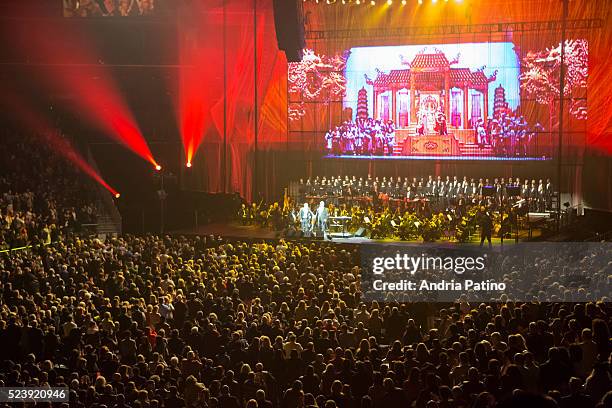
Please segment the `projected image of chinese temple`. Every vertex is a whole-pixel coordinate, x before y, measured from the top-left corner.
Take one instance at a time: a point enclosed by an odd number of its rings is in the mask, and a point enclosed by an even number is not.
[[[387,72],[378,71],[375,79],[366,78],[367,84],[372,86],[373,98],[373,117],[385,121],[392,120],[396,125],[396,137],[398,142],[404,142],[407,136],[416,135],[425,136],[420,144],[418,139],[411,139],[412,149],[402,149],[407,153],[421,153],[420,147],[430,146],[427,153],[458,154],[463,146],[465,154],[477,144],[477,127],[481,126],[486,129],[489,125],[487,116],[489,96],[489,84],[495,80],[495,73],[487,78],[482,69],[472,71],[468,68],[453,68],[459,62],[457,58],[449,61],[443,52],[437,50],[432,53],[422,52],[416,55],[412,61],[404,62],[409,68],[391,70]],[[444,114],[448,135],[439,135],[436,125],[440,120],[440,112]],[[478,149],[484,154],[490,154],[490,142],[484,149]],[[431,135],[444,136],[434,140]],[[435,145],[441,149],[432,149]]]
[[[499,160],[550,160],[553,152],[552,134],[541,123],[552,129],[554,122],[554,104],[546,104],[551,109],[543,109],[536,104],[545,98],[538,98],[540,85],[531,83],[538,79],[536,71],[529,69],[528,61],[521,65],[521,58],[514,43],[473,43],[456,46],[443,45],[423,47],[414,45],[352,48],[342,66],[344,76],[336,75],[320,83],[338,84],[338,94],[344,94],[343,104],[344,114],[336,120],[331,119],[332,126],[324,135],[324,147],[329,157],[411,157],[439,159],[466,159],[473,158]],[[303,70],[310,69],[312,64],[305,64]],[[521,73],[521,66],[527,71]]]

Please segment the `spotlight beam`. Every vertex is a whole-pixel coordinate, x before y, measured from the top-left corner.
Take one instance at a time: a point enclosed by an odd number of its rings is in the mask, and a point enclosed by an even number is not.
[[[109,73],[108,69],[92,49],[93,45],[86,42],[82,33],[62,23],[54,23],[50,20],[40,20],[35,30],[18,23],[5,27],[22,49],[29,49],[28,54],[37,55],[40,61],[33,67],[37,70],[36,74],[44,85],[53,92],[68,93],[73,98],[72,109],[105,134],[152,164],[156,164],[150,149],[129,108]]]
[[[93,168],[62,134],[62,133],[51,124],[49,120],[40,113],[30,108],[27,104],[17,93],[11,92],[6,89],[2,89],[0,93],[3,97],[0,101],[0,105],[7,111],[11,111],[13,120],[20,126],[31,129],[38,139],[49,147],[55,152],[102,186],[114,196],[118,197],[120,194],[104,180],[100,174]]]

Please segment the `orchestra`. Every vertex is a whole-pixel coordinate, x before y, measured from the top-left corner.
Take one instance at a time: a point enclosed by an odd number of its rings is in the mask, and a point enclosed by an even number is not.
[[[366,178],[353,176],[319,177],[297,181],[297,201],[302,202],[324,199],[336,206],[343,203],[348,205],[369,203],[375,206],[411,207],[416,210],[420,207],[416,203],[425,204],[442,210],[461,202],[484,205],[493,204],[497,206],[516,203],[519,199],[525,199],[528,211],[543,212],[551,209],[552,204],[553,188],[550,179],[528,180],[521,181],[519,177],[513,178],[494,178],[492,182],[487,178],[477,179],[464,177],[460,180],[458,176],[434,177],[430,175],[426,178],[408,177],[373,177],[369,174]]]
[[[550,179],[490,178],[471,178],[454,176],[400,177],[347,176],[317,177],[294,182],[289,190],[295,192],[294,197],[287,197],[282,206],[275,202],[262,210],[261,205],[241,206],[238,215],[244,225],[268,226],[280,232],[289,231],[304,237],[327,237],[331,229],[336,228],[336,232],[354,231],[363,227],[370,238],[387,238],[436,240],[449,234],[460,242],[476,231],[483,219],[491,218],[494,226],[493,232],[503,238],[518,229],[518,218],[533,212],[541,213],[551,211],[555,193]],[[309,205],[319,202],[313,211]]]

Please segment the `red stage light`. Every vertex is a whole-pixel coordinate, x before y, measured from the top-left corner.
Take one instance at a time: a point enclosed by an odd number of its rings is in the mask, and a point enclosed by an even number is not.
[[[10,28],[17,44],[23,44],[22,48],[35,55],[45,63],[38,66],[40,70],[39,76],[53,92],[68,93],[73,100],[73,109],[89,121],[106,135],[116,140],[141,157],[155,165],[155,161],[147,143],[138,126],[126,102],[105,65],[101,62],[93,44],[87,43],[83,33],[64,23],[55,23],[51,20],[42,19],[37,22],[36,31],[21,23],[14,24]],[[73,64],[66,61],[78,63],[78,70]]]
[[[188,36],[181,36],[178,52],[182,66],[178,71],[178,82],[171,82],[170,86],[174,87],[178,86],[177,99],[175,104],[177,121],[184,150],[184,155],[186,162],[191,162],[197,153],[208,128],[213,124],[213,113],[216,105],[222,102],[222,94],[223,90],[221,81],[203,81],[202,78],[220,77],[221,71],[217,65],[211,63],[212,56],[219,54],[215,45],[195,42]],[[202,13],[201,23],[205,28],[196,28],[204,39],[207,35],[215,36],[219,26],[215,15]],[[197,12],[208,10],[203,1],[200,8],[196,7]],[[228,106],[228,121],[234,117],[233,111]],[[235,70],[240,70],[242,66],[238,64]],[[231,89],[231,82],[227,87]],[[228,75],[232,75],[231,70]]]
[[[115,198],[118,199],[120,198],[120,193],[115,193]]]
[[[162,169],[161,165],[157,164],[155,167],[156,172],[157,171],[161,171]]]
[[[187,168],[191,168],[192,167],[192,163],[191,162],[187,162],[186,165]]]
[[[13,119],[18,122],[21,127],[31,129],[37,138],[50,147],[57,153],[70,162],[106,189],[115,197],[119,193],[108,184],[87,161],[57,129],[41,114],[30,108],[18,93],[3,88],[0,94],[3,98],[0,101],[0,105],[4,111],[10,111]]]

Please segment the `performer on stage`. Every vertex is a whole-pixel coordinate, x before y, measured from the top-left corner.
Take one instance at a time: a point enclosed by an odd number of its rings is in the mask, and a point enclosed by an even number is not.
[[[327,223],[329,216],[329,210],[325,205],[324,201],[321,201],[319,206],[316,212],[317,233],[321,233],[324,238],[327,231]]]
[[[308,203],[304,203],[303,207],[300,210],[298,215],[301,226],[302,232],[305,237],[310,237],[312,230],[312,223],[314,215],[310,209]]]
[[[439,133],[439,135],[446,135],[448,134],[447,130],[446,117],[442,110],[440,108],[437,113],[436,120],[436,129]]]

